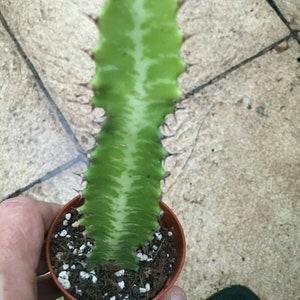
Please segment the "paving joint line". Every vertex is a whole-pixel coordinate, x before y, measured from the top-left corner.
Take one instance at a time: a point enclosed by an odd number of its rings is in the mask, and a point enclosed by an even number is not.
[[[190,90],[189,92],[185,93],[181,101],[183,101],[193,96],[208,86],[209,86],[223,79],[231,73],[233,72],[254,60],[258,58],[272,50],[277,46],[282,43],[282,42],[287,41],[293,36],[291,34],[274,43],[266,47],[262,50],[250,57],[233,66],[227,70],[217,75],[203,84],[196,87]]]
[[[48,172],[46,174],[35,180],[22,187],[7,195],[4,198],[0,199],[0,203],[5,200],[9,198],[16,197],[35,186],[36,185],[44,182],[60,174],[64,171],[70,168],[80,162],[86,163],[87,165],[88,161],[84,155],[80,154],[78,156]]]
[[[23,48],[13,33],[8,24],[0,9],[0,21],[6,31],[9,35],[16,47],[19,53],[25,62],[25,63],[31,72],[37,85],[41,91],[45,96],[48,102],[56,114],[62,126],[69,137],[75,146],[79,153],[85,153],[85,152],[79,143],[77,139],[68,122],[61,111],[52,97],[45,86],[38,72],[29,58],[26,54]]]
[[[276,13],[277,15],[289,30],[292,37],[300,44],[300,37],[298,32],[300,31],[295,29],[294,29],[290,26],[290,22],[285,18],[283,14],[278,7],[275,2],[276,1],[270,0],[266,0],[268,3]]]
[[[87,159],[84,151],[78,142],[70,126],[45,86],[36,69],[30,59],[29,59],[21,45],[11,30],[3,15],[0,10],[0,20],[3,26],[13,41],[18,51],[33,75],[35,81],[54,109],[63,127],[76,147],[80,154],[74,159],[61,165],[53,170],[48,172],[43,176],[33,181],[27,185],[6,196],[4,199],[0,200],[0,202],[8,198],[17,196],[33,187],[37,184],[41,183],[61,173],[81,161],[87,164]],[[222,73],[216,76],[205,83],[187,92],[182,100],[184,100],[194,95],[206,87],[219,81],[234,71],[275,48],[279,44],[293,37],[299,43],[299,39],[298,32],[290,27],[289,22],[284,17],[276,5],[273,0],[266,0],[268,2],[290,31],[290,35],[276,42],[265,48],[256,54],[246,59]]]

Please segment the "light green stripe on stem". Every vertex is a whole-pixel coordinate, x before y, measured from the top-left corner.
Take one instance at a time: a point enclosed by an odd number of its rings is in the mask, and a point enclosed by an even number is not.
[[[164,173],[161,164],[162,158],[165,152],[159,141],[159,127],[165,115],[173,111],[173,101],[181,95],[177,85],[177,78],[184,66],[178,55],[182,37],[176,26],[177,1],[173,0],[107,0],[100,17],[99,27],[101,31],[101,38],[95,50],[96,73],[92,81],[96,91],[92,102],[95,106],[104,108],[107,115],[103,130],[98,137],[98,144],[92,155],[91,165],[85,175],[87,184],[83,194],[86,200],[82,210],[85,216],[83,220],[88,235],[95,239],[96,245],[90,258],[90,264],[105,263],[112,260],[121,267],[135,269],[137,265],[132,250],[150,239],[152,231],[158,227],[157,216],[159,212],[160,181]]]

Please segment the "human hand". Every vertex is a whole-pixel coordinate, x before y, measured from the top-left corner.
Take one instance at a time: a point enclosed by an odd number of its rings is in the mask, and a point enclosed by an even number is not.
[[[161,300],[187,300],[187,299],[186,295],[182,289],[176,286],[174,286],[165,294]]]
[[[38,201],[23,197],[18,197],[6,200],[0,204],[0,300],[7,300],[14,299],[31,300],[35,299],[50,300],[57,299],[61,294],[59,290],[53,282],[41,283],[41,289],[37,282],[37,270],[40,263],[41,253],[45,234],[49,228],[51,223],[61,206],[57,204]],[[180,288],[175,286],[160,300],[186,300],[186,296]]]
[[[61,295],[58,289],[53,283],[43,284],[43,289],[39,291],[37,281],[37,271],[40,261],[41,252],[45,235],[53,219],[61,207],[57,204],[37,201],[23,197],[19,197],[6,200],[0,204],[0,295],[0,299],[5,300],[15,299],[30,300],[36,299],[51,300],[58,298]]]

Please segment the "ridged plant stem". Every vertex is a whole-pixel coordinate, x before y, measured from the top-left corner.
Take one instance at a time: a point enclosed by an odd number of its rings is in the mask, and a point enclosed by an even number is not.
[[[96,63],[96,72],[91,82],[95,92],[91,102],[94,106],[104,108],[107,117],[99,134],[97,146],[92,153],[91,163],[85,175],[87,185],[83,192],[85,203],[81,210],[84,214],[83,223],[86,227],[86,234],[96,240],[96,246],[89,259],[90,265],[113,263],[123,268],[136,269],[137,265],[133,250],[151,238],[152,231],[158,227],[159,199],[161,194],[160,181],[164,175],[162,160],[166,152],[160,142],[161,135],[159,129],[166,115],[174,110],[174,102],[181,94],[176,80],[185,67],[178,53],[183,38],[177,27],[176,20],[178,5],[176,0],[107,0],[100,14],[98,25],[101,34],[100,39],[94,51],[94,59]]]

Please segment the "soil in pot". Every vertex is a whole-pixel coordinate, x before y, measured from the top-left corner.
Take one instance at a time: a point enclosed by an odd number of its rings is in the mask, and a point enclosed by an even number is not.
[[[84,228],[80,223],[81,214],[79,210],[73,209],[65,215],[61,223],[57,228],[53,236],[50,249],[51,260],[54,272],[62,286],[77,299],[81,300],[107,299],[111,300],[126,299],[139,300],[151,299],[160,291],[169,277],[172,273],[176,262],[176,254],[174,244],[174,238],[172,232],[161,224],[160,228],[154,233],[151,241],[146,245],[136,249],[136,253],[139,263],[139,267],[137,272],[100,266],[91,271],[86,270],[86,261],[88,253],[92,250],[94,244],[93,240],[84,235]]]

